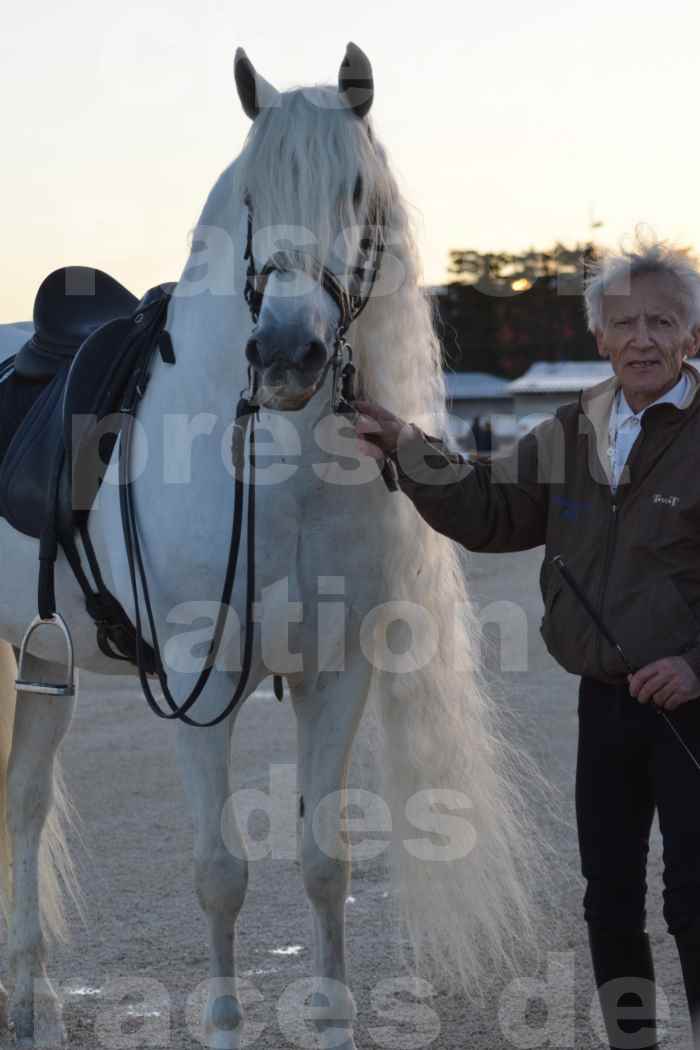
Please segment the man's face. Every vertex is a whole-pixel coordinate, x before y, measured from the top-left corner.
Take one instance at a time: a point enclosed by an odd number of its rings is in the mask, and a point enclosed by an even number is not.
[[[700,326],[690,330],[686,308],[682,301],[676,279],[666,274],[644,274],[632,278],[624,294],[607,294],[603,301],[603,329],[595,335],[600,357],[609,358],[631,408],[636,412],[652,403],[673,387],[678,380],[683,358],[697,353],[700,348]]]

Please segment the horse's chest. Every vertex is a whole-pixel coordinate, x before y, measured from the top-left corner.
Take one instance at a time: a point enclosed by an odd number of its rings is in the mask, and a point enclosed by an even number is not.
[[[319,484],[312,492],[308,488],[298,491],[292,486],[265,495],[261,502],[260,522],[266,524],[259,530],[260,582],[263,587],[288,577],[291,590],[299,601],[314,600],[319,592],[329,591],[357,597],[379,594],[382,560],[378,531],[372,527],[361,500],[337,489],[332,494],[327,487]]]

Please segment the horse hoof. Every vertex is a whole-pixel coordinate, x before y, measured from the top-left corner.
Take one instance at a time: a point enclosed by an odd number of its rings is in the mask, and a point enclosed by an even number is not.
[[[238,1036],[232,1033],[218,1031],[208,1036],[207,1046],[213,1050],[240,1050],[242,1044]]]
[[[0,1031],[7,1029],[9,1024],[8,1015],[8,994],[3,985],[0,982]]]
[[[206,1035],[206,1046],[214,1050],[240,1050],[243,1018],[239,1003],[232,995],[222,995],[214,1000],[209,1007],[209,1019],[205,1025]]]
[[[53,1038],[49,1039],[43,1036],[37,1040],[31,1036],[27,1036],[20,1038],[16,1038],[13,1046],[19,1050],[62,1050],[66,1047],[67,1039],[66,1033],[61,1024],[55,1033]]]
[[[33,1045],[34,1031],[34,1020],[33,1009],[30,1007],[14,1007],[11,1011],[9,1017],[9,1027],[10,1031],[14,1036],[15,1045],[19,1047],[29,1047]]]
[[[344,1040],[340,1041],[342,1033],[337,1026],[329,1027],[324,1031],[319,1031],[319,1047],[323,1050],[357,1050],[352,1031],[347,1030]]]
[[[14,1034],[14,1047],[24,1050],[60,1050],[67,1044],[67,1035],[63,1021],[55,1016],[43,1016],[43,1011],[36,1014],[32,1008],[28,1007],[14,1010],[8,1025],[9,1030]]]
[[[206,1046],[212,1050],[241,1050],[242,1045],[240,1032],[230,1030],[220,1029],[208,1029],[206,1037]]]

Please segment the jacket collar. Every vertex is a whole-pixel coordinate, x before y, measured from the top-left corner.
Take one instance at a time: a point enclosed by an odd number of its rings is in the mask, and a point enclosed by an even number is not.
[[[579,408],[588,421],[593,430],[598,458],[602,472],[610,485],[612,481],[612,465],[608,455],[609,437],[609,421],[617,393],[621,385],[617,376],[613,375],[611,378],[582,391],[579,400]],[[690,381],[686,397],[677,410],[684,411],[694,405],[700,408],[700,376],[696,368],[684,361],[682,365],[682,372],[687,375]]]
[[[653,408],[661,404],[670,404],[680,409],[687,403],[691,389],[689,376],[682,369],[680,375],[675,385],[650,405],[642,408],[637,414],[629,404],[623,391],[619,387],[613,411],[617,425],[621,425],[635,417],[641,419],[649,408]]]

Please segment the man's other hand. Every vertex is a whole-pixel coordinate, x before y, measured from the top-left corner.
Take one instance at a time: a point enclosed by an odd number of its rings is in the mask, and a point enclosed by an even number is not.
[[[671,712],[684,703],[700,696],[700,680],[682,656],[663,658],[647,665],[628,677],[629,693],[641,703],[652,702],[655,706]]]

